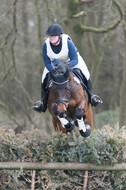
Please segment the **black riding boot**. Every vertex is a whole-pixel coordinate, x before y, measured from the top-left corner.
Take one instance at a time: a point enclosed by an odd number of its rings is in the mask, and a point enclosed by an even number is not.
[[[48,74],[41,85],[41,100],[38,101],[34,104],[33,109],[34,110],[40,113],[43,112],[45,112],[47,108],[47,104],[48,100],[49,90],[47,84],[48,78]]]
[[[89,100],[92,106],[96,107],[97,105],[103,103],[103,102],[99,96],[95,95],[94,96],[93,90],[93,86],[91,78],[90,77],[88,81],[87,79],[87,91],[89,96]]]
[[[84,85],[88,93],[90,104],[91,102],[91,105],[96,107],[97,105],[103,103],[103,102],[99,96],[95,95],[94,96],[93,90],[93,86],[91,78],[90,77],[88,81],[85,76],[83,74],[81,70],[77,68],[75,68],[74,67],[73,72],[80,80],[82,80],[83,87]]]

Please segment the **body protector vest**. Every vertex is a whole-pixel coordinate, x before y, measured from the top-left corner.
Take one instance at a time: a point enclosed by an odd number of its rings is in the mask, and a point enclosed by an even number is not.
[[[45,40],[47,47],[47,56],[50,58],[52,66],[55,67],[56,62],[54,61],[57,60],[63,62],[69,62],[70,60],[69,56],[68,53],[69,55],[68,43],[68,39],[72,40],[71,39],[70,36],[66,34],[63,34],[62,39],[62,45],[61,50],[58,54],[53,52],[53,51],[50,44],[49,38],[47,38],[46,42]],[[78,59],[78,63],[72,68],[79,68],[82,72],[84,76],[85,76],[88,81],[90,77],[90,74],[86,65],[83,59],[80,55],[77,49],[76,48]],[[43,81],[45,77],[45,76],[49,71],[45,68],[44,73],[43,71],[42,83]]]
[[[58,54],[53,52],[53,51],[50,44],[49,38],[47,38],[46,42],[45,40],[47,47],[47,55],[50,59],[53,65],[53,61],[57,59],[61,61],[68,62],[70,60],[68,54],[69,50],[68,49],[68,38],[70,38],[68,35],[64,34],[63,33],[62,40],[62,45],[61,50]]]

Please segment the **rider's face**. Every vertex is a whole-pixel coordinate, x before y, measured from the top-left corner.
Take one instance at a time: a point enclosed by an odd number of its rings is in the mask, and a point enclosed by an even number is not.
[[[53,44],[54,44],[58,41],[59,37],[60,36],[49,36],[49,41]]]

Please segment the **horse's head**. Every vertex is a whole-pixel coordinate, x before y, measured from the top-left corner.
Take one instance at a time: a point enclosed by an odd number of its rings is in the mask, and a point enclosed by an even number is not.
[[[62,63],[63,64],[59,64],[51,73],[50,71],[50,75],[52,80],[52,90],[55,102],[55,106],[53,107],[53,111],[57,116],[61,117],[65,117],[66,115],[66,113],[70,98],[70,94],[69,81],[69,72],[70,72],[68,67],[67,65]]]

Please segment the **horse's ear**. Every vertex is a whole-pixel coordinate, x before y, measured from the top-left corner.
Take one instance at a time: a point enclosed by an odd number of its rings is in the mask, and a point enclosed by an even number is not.
[[[55,70],[53,69],[54,70],[50,71],[50,77],[53,79],[55,76]]]
[[[66,67],[70,72],[71,70],[71,63],[69,61],[66,65]]]
[[[69,69],[67,67],[65,74],[64,75],[66,79],[69,77]]]

